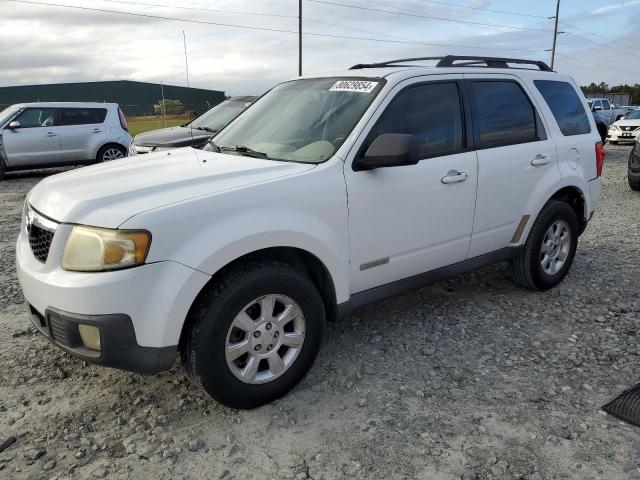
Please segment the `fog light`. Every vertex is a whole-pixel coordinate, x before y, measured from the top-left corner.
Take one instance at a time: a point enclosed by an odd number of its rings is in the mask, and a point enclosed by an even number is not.
[[[85,347],[94,350],[99,351],[101,350],[100,339],[100,333],[98,328],[94,326],[82,324],[78,324],[78,330]]]

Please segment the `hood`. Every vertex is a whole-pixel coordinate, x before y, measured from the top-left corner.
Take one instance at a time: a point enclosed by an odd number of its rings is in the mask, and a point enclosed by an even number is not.
[[[28,200],[32,207],[44,215],[58,222],[74,223],[111,228],[116,228],[133,215],[169,204],[216,193],[303,172],[312,169],[316,165],[266,160],[183,148],[173,151],[147,154],[78,169],[51,176],[43,180],[29,193]]]
[[[214,135],[214,133],[201,130],[193,129],[186,127],[179,126],[175,127],[165,128],[142,133],[136,136],[134,140],[134,145],[154,147],[158,146],[169,147],[176,147],[198,145],[203,143]]]
[[[613,124],[615,125],[622,128],[623,127],[628,127],[626,126],[633,127],[640,127],[640,119],[632,119],[628,120],[624,119],[622,119],[617,121]]]

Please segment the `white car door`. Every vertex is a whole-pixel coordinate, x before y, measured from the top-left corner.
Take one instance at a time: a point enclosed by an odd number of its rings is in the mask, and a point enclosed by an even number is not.
[[[554,184],[560,176],[557,160],[557,150],[555,142],[548,137],[546,128],[526,86],[513,75],[501,75],[465,74],[468,84],[474,121],[474,139],[478,155],[478,179],[477,204],[469,254],[470,258],[502,249],[520,240],[517,233],[534,222],[536,213],[531,208],[541,196],[546,194],[547,187]]]
[[[13,120],[21,123],[18,128],[11,129],[7,127],[3,130],[3,141],[9,167],[17,166],[53,164],[61,162],[60,141],[57,123],[57,113],[55,108],[27,108]]]
[[[60,109],[60,138],[62,157],[63,162],[69,162],[89,160],[94,159],[98,147],[103,144],[106,137],[106,131],[104,123],[107,113],[106,108],[77,108],[64,108]]]
[[[345,164],[345,174],[348,196],[352,294],[464,260],[468,250],[473,221],[477,180],[477,155],[468,148],[467,126],[463,110],[461,75],[443,75],[418,78],[401,83],[386,97],[354,146]],[[362,155],[377,136],[384,133],[412,134],[417,140],[419,161],[416,165],[380,168],[366,171],[353,171],[352,161]]]

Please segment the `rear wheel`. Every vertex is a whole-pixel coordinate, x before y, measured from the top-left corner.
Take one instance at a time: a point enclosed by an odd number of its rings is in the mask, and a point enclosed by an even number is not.
[[[567,274],[573,261],[577,246],[579,230],[576,214],[571,206],[561,201],[551,200],[544,207],[533,225],[521,255],[510,262],[512,273],[516,282],[525,287],[537,290],[546,290],[558,284]]]
[[[4,179],[4,175],[6,170],[6,167],[3,159],[0,155],[0,181]]]
[[[107,145],[101,148],[97,156],[97,162],[103,162],[110,161],[120,159],[126,157],[126,151],[123,147],[116,145]]]
[[[636,144],[629,157],[628,168],[628,182],[631,189],[636,191],[640,191],[640,146]]]
[[[325,321],[325,314],[322,299],[314,284],[304,274],[287,264],[269,262],[245,264],[233,270],[202,295],[195,306],[192,325],[181,348],[182,356],[187,369],[213,398],[225,405],[235,408],[254,408],[279,398],[293,388],[304,376],[313,364],[321,344]]]

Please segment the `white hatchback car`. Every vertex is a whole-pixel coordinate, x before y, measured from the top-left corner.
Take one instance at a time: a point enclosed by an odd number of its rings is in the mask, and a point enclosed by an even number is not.
[[[64,173],[45,179],[29,193],[17,246],[17,270],[33,324],[57,346],[84,361],[142,372],[156,372],[171,368],[179,351],[186,367],[215,399],[232,407],[252,408],[275,399],[293,387],[311,367],[321,343],[326,320],[332,320],[365,303],[499,261],[509,261],[517,283],[541,291],[561,282],[572,264],[579,238],[599,203],[604,150],[585,99],[571,78],[553,72],[544,63],[513,59],[448,56],[437,60],[436,67],[416,66],[424,58],[355,66],[350,71],[297,79],[277,85],[217,135],[204,151],[185,148]]]
[[[111,103],[26,103],[11,106],[0,112],[0,180],[6,171],[101,162],[123,158],[127,155],[132,138],[129,133],[125,116],[117,104]]]

